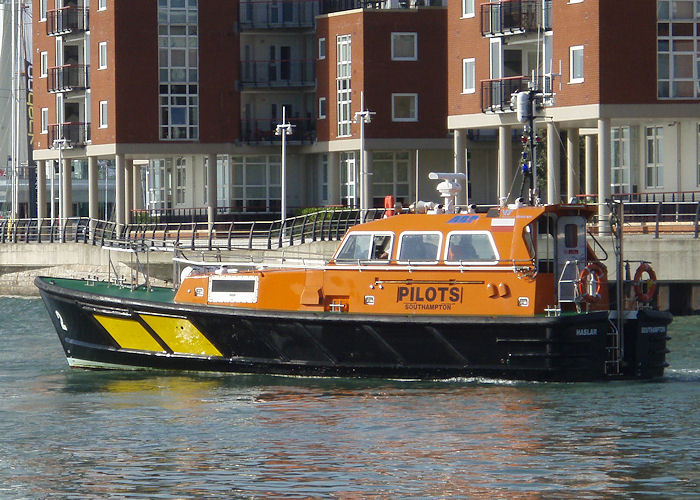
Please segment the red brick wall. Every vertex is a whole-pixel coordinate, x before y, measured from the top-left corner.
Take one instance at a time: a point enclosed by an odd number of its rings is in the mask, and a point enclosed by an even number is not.
[[[116,42],[115,29],[116,16],[118,8],[121,16],[129,16],[128,10],[140,3],[136,0],[128,0],[123,3],[107,2],[107,10],[97,11],[97,2],[91,2],[90,11],[90,82],[91,92],[90,97],[91,115],[88,119],[91,124],[91,135],[92,143],[96,145],[114,143],[117,139],[118,124],[121,118],[117,113],[117,96],[115,86],[116,73],[120,71],[128,73],[133,80],[138,75],[139,80],[145,68],[141,68],[138,59],[129,62],[129,57],[122,58],[127,64],[118,65],[118,56],[119,48]],[[99,129],[99,101],[108,101],[108,127]],[[107,42],[107,69],[98,70],[99,42]],[[143,130],[143,121],[148,119],[150,114],[147,108],[142,108],[139,122],[136,126],[139,131]],[[141,51],[146,53],[149,45],[145,40],[141,42]],[[135,16],[132,20],[134,25],[142,22],[142,18]],[[143,94],[148,89],[140,87],[138,93]],[[135,44],[140,40],[133,38]]]
[[[330,140],[331,123],[337,123],[331,120],[337,118],[337,112],[335,108],[335,69],[330,70],[334,64],[336,51],[335,42],[335,36],[331,39],[329,36],[329,18],[325,16],[317,18],[317,24],[314,55],[317,81],[315,117],[318,118],[318,99],[322,97],[326,97],[326,119],[316,120],[316,132],[318,140],[324,142]],[[326,59],[318,60],[318,41],[322,38],[326,38]]]
[[[39,22],[40,17],[39,12],[39,1],[34,1],[32,9],[32,18],[34,21],[32,27],[32,40],[33,50],[32,57],[34,81],[34,147],[37,149],[48,149],[48,134],[41,135],[41,108],[48,108],[49,120],[49,124],[56,124],[56,111],[55,98],[53,94],[48,94],[47,88],[48,78],[40,78],[40,52],[48,52],[48,67],[55,66],[55,39],[46,35],[46,22]],[[53,8],[52,3],[49,8]]]

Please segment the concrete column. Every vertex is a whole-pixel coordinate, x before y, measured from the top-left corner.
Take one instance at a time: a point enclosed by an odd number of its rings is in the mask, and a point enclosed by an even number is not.
[[[63,218],[68,218],[73,217],[72,188],[72,170],[71,165],[72,161],[69,159],[63,158],[63,168],[62,191],[64,210]]]
[[[601,233],[610,233],[610,228],[609,211],[605,201],[611,197],[611,140],[610,119],[598,119],[598,199],[599,229]]]
[[[124,190],[124,220],[126,224],[131,223],[131,214],[133,206],[133,159],[127,159],[125,163]]]
[[[560,203],[560,184],[559,180],[560,154],[560,144],[558,132],[553,122],[547,122],[547,203]]]
[[[454,129],[454,148],[453,152],[454,162],[454,173],[466,173],[466,129]],[[456,198],[457,205],[465,205],[467,202],[467,195],[468,183],[466,180],[461,183],[463,188]]]
[[[135,210],[144,210],[143,193],[143,188],[141,174],[142,173],[141,168],[142,168],[141,164],[134,164],[133,169],[132,183],[133,185],[132,189],[133,197],[132,205]]]
[[[117,225],[119,230],[123,229],[124,223],[124,194],[125,160],[124,155],[118,154],[115,158],[115,204],[114,211]]]
[[[373,203],[372,177],[373,167],[372,163],[373,159],[373,154],[371,151],[365,150],[364,159],[364,168],[365,172],[363,181],[364,183],[365,202],[366,204],[365,208],[368,209],[373,208],[374,204]],[[381,193],[377,193],[379,194],[384,195]]]
[[[499,199],[503,198],[507,198],[511,187],[513,178],[512,169],[512,128],[509,126],[499,126],[498,131],[499,140],[498,145],[498,195]]]
[[[568,129],[567,134],[567,203],[579,193],[579,174],[580,170],[579,147],[579,133],[578,129]]]
[[[585,135],[585,194],[592,195],[597,192],[596,185],[597,187],[597,171],[596,167],[597,151],[595,140],[596,139],[594,135]]]
[[[93,156],[88,156],[88,206],[90,219],[96,219],[99,217],[98,186],[98,169],[97,158]]]
[[[329,205],[341,205],[340,192],[340,175],[339,156],[338,152],[329,152],[327,158],[327,179],[328,201]]]
[[[46,160],[37,160],[37,215],[38,219],[46,218],[47,214],[46,185]]]
[[[217,154],[207,154],[207,161],[206,171],[207,177],[207,209],[209,230],[211,230],[216,219],[217,203]]]

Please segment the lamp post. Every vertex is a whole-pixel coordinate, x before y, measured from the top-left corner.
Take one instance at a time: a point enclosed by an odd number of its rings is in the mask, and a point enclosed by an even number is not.
[[[286,107],[283,106],[282,111],[283,116],[281,124],[276,125],[275,135],[281,136],[281,180],[280,178],[281,186],[281,227],[283,226],[286,218],[286,136],[292,135],[295,125],[286,122]]]
[[[360,166],[359,170],[360,174],[360,218],[363,223],[364,221],[365,213],[368,208],[367,205],[367,192],[366,188],[367,174],[365,171],[365,163],[364,159],[365,153],[365,141],[364,126],[371,122],[371,115],[376,113],[364,109],[364,92],[361,92],[361,111],[355,113],[354,118],[355,123],[360,123]]]
[[[70,141],[62,137],[62,126],[60,123],[58,127],[59,133],[59,138],[54,140],[52,145],[54,149],[58,149],[59,177],[59,194],[59,226],[62,242],[63,234],[64,234],[62,230],[64,222],[65,211],[63,193],[62,194],[63,186],[63,159],[62,152],[64,148],[70,148]],[[52,181],[51,185],[52,195],[51,193],[52,218],[54,218],[54,214],[53,205],[54,201],[53,184],[53,171],[52,173]]]

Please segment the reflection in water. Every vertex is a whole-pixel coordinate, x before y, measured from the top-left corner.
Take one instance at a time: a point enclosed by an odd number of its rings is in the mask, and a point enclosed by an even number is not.
[[[523,384],[461,380],[437,383],[341,379],[335,380],[274,377],[69,370],[43,310],[25,300],[14,313],[40,319],[24,330],[25,321],[0,322],[0,413],[0,498],[131,497],[161,498],[204,497],[364,497],[575,498],[634,498],[652,495],[692,498],[697,493],[698,429],[700,422],[700,354],[692,337],[700,323],[674,322],[672,368],[665,382],[588,384]],[[0,299],[5,312],[18,304]]]

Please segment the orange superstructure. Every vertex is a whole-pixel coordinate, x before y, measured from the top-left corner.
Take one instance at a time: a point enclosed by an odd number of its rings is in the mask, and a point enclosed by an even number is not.
[[[359,225],[349,231],[331,261],[325,266],[314,268],[272,268],[223,274],[209,273],[191,275],[184,280],[175,298],[176,302],[253,308],[263,310],[308,311],[396,315],[443,314],[452,315],[535,316],[562,301],[554,284],[554,272],[560,275],[567,261],[574,264],[572,278],[566,282],[572,300],[563,302],[563,308],[608,309],[607,286],[596,285],[601,291],[600,296],[588,302],[583,301],[576,281],[587,264],[595,258],[585,240],[585,222],[593,214],[591,209],[579,204],[512,208],[493,208],[481,213],[446,214],[403,214]],[[562,219],[575,227],[574,233],[569,229],[570,244],[559,260],[555,259],[553,246],[557,241],[557,226]]]

